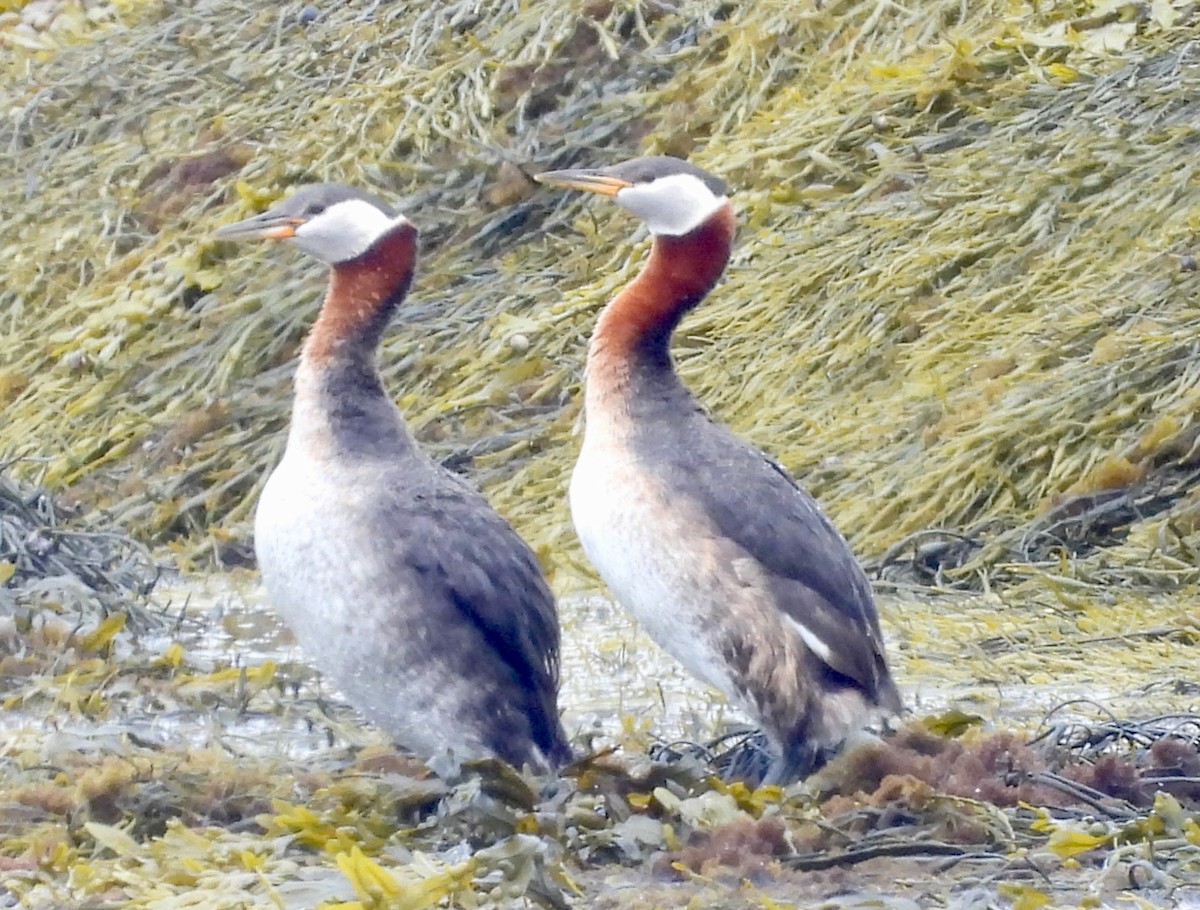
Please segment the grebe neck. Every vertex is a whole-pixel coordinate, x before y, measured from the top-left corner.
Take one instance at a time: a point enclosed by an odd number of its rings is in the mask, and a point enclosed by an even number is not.
[[[376,365],[377,349],[390,318],[407,294],[416,267],[417,231],[404,220],[381,236],[367,252],[351,261],[333,265],[329,286],[320,314],[305,342],[295,380],[295,397],[289,446],[299,445],[314,453],[331,454],[387,452],[414,446],[397,409],[385,390]]]
[[[675,374],[669,348],[672,334],[681,319],[705,297],[723,273],[731,252],[736,220],[729,201],[693,231],[680,236],[656,235],[649,258],[639,275],[604,308],[592,337],[588,352],[586,400],[589,410],[615,394],[641,394],[661,386],[664,390],[682,387]]]

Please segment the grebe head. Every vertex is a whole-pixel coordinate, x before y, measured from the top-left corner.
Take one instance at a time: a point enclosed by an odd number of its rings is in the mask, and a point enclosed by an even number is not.
[[[667,156],[650,156],[637,158],[604,168],[558,170],[535,175],[535,180],[547,184],[612,196],[618,204],[643,220],[651,233],[656,235],[679,236],[689,233],[703,223],[727,202],[728,188],[723,180],[685,161]]]
[[[365,254],[380,237],[407,220],[380,199],[362,190],[336,183],[306,185],[269,210],[258,215],[217,229],[213,236],[223,239],[288,239],[311,256],[331,265],[349,262]]]

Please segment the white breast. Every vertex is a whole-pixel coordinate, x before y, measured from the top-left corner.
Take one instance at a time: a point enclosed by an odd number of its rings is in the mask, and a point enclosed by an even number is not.
[[[621,605],[632,613],[654,640],[692,674],[731,696],[735,693],[725,660],[712,634],[710,616],[742,592],[728,591],[729,580],[719,576],[714,539],[701,524],[690,521],[685,504],[668,502],[660,486],[621,447],[594,443],[586,439],[572,475],[569,494],[573,522],[585,553]]]
[[[353,470],[289,450],[266,484],[256,512],[255,546],[262,577],[272,604],[293,633],[305,656],[362,712],[404,746],[428,757],[453,749],[459,758],[484,754],[476,728],[447,721],[461,709],[459,683],[450,670],[428,654],[429,643],[416,638],[404,620],[404,610],[420,606],[420,595],[411,578],[391,572],[385,556],[386,542],[372,538],[372,511],[383,507],[377,483],[368,469]]]
[[[362,658],[361,650],[388,621],[371,595],[379,580],[368,578],[373,566],[370,541],[360,540],[360,523],[350,519],[356,513],[353,487],[336,481],[336,472],[324,471],[319,463],[289,452],[270,476],[258,504],[255,521],[255,547],[261,574],[272,605],[293,632],[305,655],[355,702],[356,677]]]

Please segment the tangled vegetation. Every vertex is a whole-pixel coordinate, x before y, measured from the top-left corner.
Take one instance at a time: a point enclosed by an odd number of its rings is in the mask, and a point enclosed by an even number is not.
[[[1151,563],[1170,586],[1193,580],[1193,452],[1197,325],[1194,260],[1195,12],[1183,3],[898,5],[850,0],[800,9],[787,0],[743,5],[715,2],[442,3],[417,13],[400,3],[348,8],[251,4],[236,18],[213,0],[104,6],[115,20],[53,53],[9,46],[2,57],[11,100],[0,138],[9,153],[0,192],[9,219],[3,304],[7,353],[0,374],[8,451],[48,458],[47,477],[151,542],[183,541],[184,551],[235,564],[243,557],[252,495],[281,444],[293,356],[320,297],[319,269],[284,251],[255,252],[211,241],[211,228],[265,205],[299,182],[326,177],[367,184],[396,197],[423,229],[425,255],[418,283],[383,352],[387,380],[424,444],[475,476],[566,582],[585,573],[567,529],[562,490],[573,452],[584,341],[598,306],[631,276],[645,250],[627,217],[570,195],[535,189],[527,174],[538,167],[611,161],[641,151],[689,154],[733,184],[743,227],[727,281],[685,325],[677,348],[684,372],[716,414],[781,457],[811,487],[864,554],[883,554],[908,535],[939,527],[988,539],[949,570],[977,576],[1013,553],[989,536],[1027,525],[1060,497],[1175,483],[1176,493],[1121,525],[1124,565]]]
[[[3,355],[0,528],[0,907],[245,906],[352,908],[519,905],[780,907],[836,899],[841,907],[1157,905],[1186,899],[1200,872],[1200,773],[1196,678],[1198,308],[1195,260],[1200,13],[1182,0],[1009,2],[599,0],[344,4],[0,0]],[[182,566],[233,566],[250,561],[249,517],[258,485],[282,446],[294,357],[321,294],[320,268],[287,250],[250,250],[212,241],[211,231],[316,178],[362,183],[397,200],[422,229],[424,256],[415,288],[384,346],[382,369],[423,446],[473,477],[536,547],[561,590],[594,584],[569,534],[563,492],[576,445],[582,354],[597,310],[638,268],[648,242],[619,210],[532,184],[535,169],[611,162],[643,151],[686,155],[730,180],[742,227],[726,280],[684,325],[675,345],[683,374],[715,413],[801,475],[878,574],[891,657],[917,717],[880,747],[864,743],[807,784],[782,792],[717,781],[693,748],[656,744],[638,720],[592,740],[598,751],[547,787],[491,766],[440,779],[375,740],[301,665],[207,648],[203,618],[146,599],[160,571],[140,543],[169,548]]]
[[[719,907],[778,908],[806,901],[812,905],[882,907],[972,906],[985,893],[1012,906],[1160,906],[1183,895],[1200,870],[1200,715],[1188,712],[1123,722],[1097,706],[1066,705],[1048,715],[1035,735],[984,731],[982,717],[955,709],[911,723],[884,741],[860,743],[801,786],[752,789],[716,778],[695,747],[659,744],[646,756],[646,735],[632,722],[617,740],[620,752],[601,747],[552,781],[534,781],[488,763],[438,777],[362,728],[346,707],[321,696],[311,673],[301,666],[210,658],[200,646],[196,620],[127,622],[127,613],[61,612],[23,589],[12,615],[0,621],[0,676],[4,681],[5,738],[0,748],[0,901],[27,908],[256,906],[329,910],[490,906]],[[991,680],[1020,678],[997,658]],[[54,717],[53,733],[32,720]]]

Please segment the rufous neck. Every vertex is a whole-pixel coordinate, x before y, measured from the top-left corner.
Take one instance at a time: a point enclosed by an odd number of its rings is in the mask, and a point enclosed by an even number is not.
[[[367,457],[377,451],[396,452],[411,448],[411,442],[398,411],[384,389],[376,365],[376,352],[388,321],[405,296],[413,276],[417,253],[417,231],[410,223],[401,222],[386,233],[361,257],[332,267],[329,286],[320,314],[305,343],[295,379],[293,416],[288,445],[318,457],[356,455]]]
[[[373,358],[388,321],[406,295],[414,273],[418,247],[416,227],[406,221],[401,221],[378,239],[372,247],[356,259],[334,265],[331,270],[329,287],[318,318],[305,343],[302,355],[303,362],[319,368],[333,367],[338,362],[360,364]]]
[[[712,216],[688,234],[678,236],[656,235],[648,260],[638,276],[609,303],[600,316],[589,346],[587,373],[589,404],[594,395],[608,395],[638,378],[646,379],[662,373],[664,379],[674,375],[669,349],[671,335],[683,316],[700,302],[718,281],[730,257],[735,230],[735,218],[732,206],[727,200]]]

